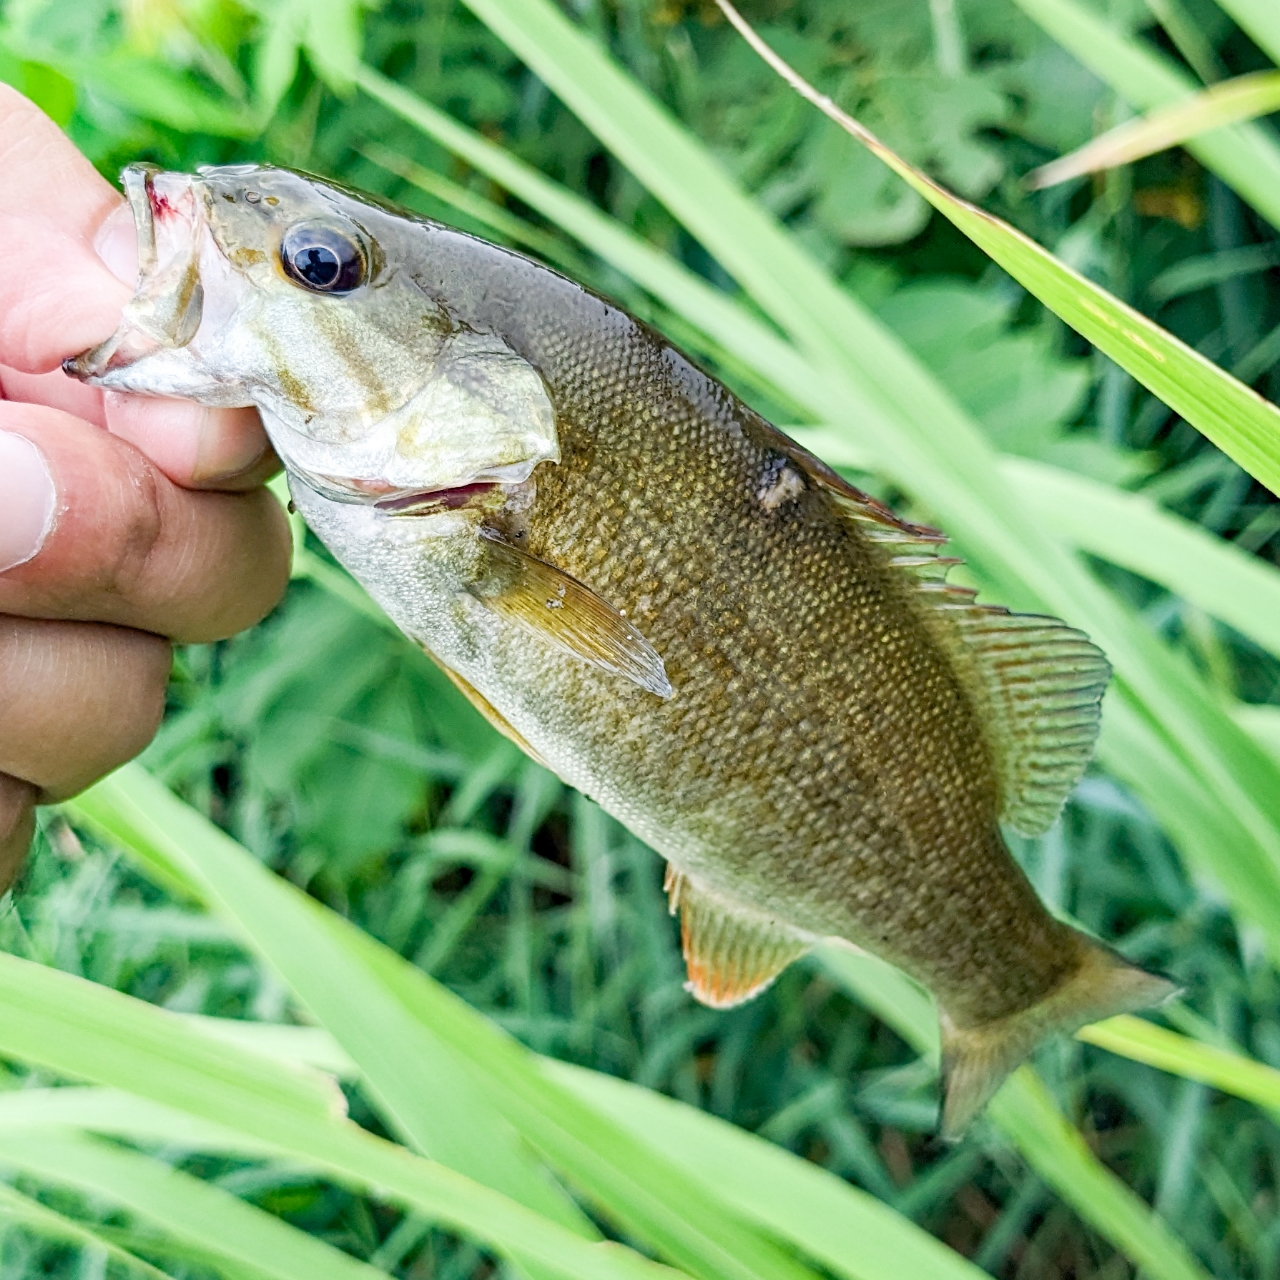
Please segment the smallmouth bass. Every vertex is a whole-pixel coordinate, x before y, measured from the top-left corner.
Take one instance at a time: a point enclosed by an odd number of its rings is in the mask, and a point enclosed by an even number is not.
[[[235,165],[185,176],[132,165],[123,176],[139,234],[140,282],[114,336],[67,364],[68,372],[104,387],[258,408],[310,528],[503,733],[608,810],[664,856],[693,996],[717,1008],[748,1000],[820,939],[841,939],[891,960],[935,993],[943,1031],[944,1133],[957,1136],[1002,1080],[1046,1035],[1161,1001],[1175,988],[1048,914],[1004,845],[1000,820],[1032,835],[1050,826],[1091,757],[1109,665],[1085,636],[1055,619],[1009,613],[947,583],[941,533],[897,518],[764,420],[662,338],[602,298],[526,257],[290,170]]]

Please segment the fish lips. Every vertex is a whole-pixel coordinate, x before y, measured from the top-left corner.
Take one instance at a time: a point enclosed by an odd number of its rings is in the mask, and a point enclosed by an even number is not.
[[[117,330],[104,342],[63,363],[64,372],[83,381],[98,381],[157,351],[188,346],[199,329],[204,309],[204,292],[199,273],[201,222],[197,205],[201,198],[197,180],[187,175],[161,171],[156,165],[132,164],[122,172],[122,184],[134,218],[137,237],[139,277],[134,297],[124,306]]]

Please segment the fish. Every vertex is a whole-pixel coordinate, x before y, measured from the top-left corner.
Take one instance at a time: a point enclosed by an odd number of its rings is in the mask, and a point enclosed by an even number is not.
[[[754,997],[821,941],[833,941],[881,955],[928,989],[938,1004],[942,1049],[941,1133],[959,1137],[1004,1078],[1048,1036],[1165,1001],[1177,987],[1048,912],[1008,850],[1001,823],[1030,836],[1048,830],[1091,759],[1110,665],[1086,635],[1055,618],[1010,612],[951,582],[943,533],[895,514],[780,431],[658,333],[600,295],[528,257],[310,175],[262,165],[210,167],[191,175],[134,164],[121,177],[139,236],[139,284],[111,338],[65,363],[66,372],[100,387],[258,409],[309,528],[499,731],[617,818],[662,856],[693,998],[721,1010]]]

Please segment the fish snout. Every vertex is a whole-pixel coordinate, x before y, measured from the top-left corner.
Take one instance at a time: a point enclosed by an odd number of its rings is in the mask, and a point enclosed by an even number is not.
[[[129,366],[145,356],[161,350],[188,346],[200,327],[204,308],[204,292],[199,270],[201,221],[196,181],[190,175],[166,172],[153,165],[133,164],[122,172],[122,182],[135,224],[138,253],[138,280],[135,295],[124,307],[118,327],[109,339],[62,364],[66,374],[90,382]]]

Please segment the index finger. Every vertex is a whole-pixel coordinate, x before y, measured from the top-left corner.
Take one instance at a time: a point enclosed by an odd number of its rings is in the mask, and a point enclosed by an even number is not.
[[[5,248],[6,270],[0,273],[0,363],[34,374],[52,370],[65,358],[97,342],[111,332],[132,289],[110,271],[94,249],[94,236],[107,218],[123,200],[47,116],[10,86],[0,84],[0,170],[6,177],[0,188],[0,230]]]

